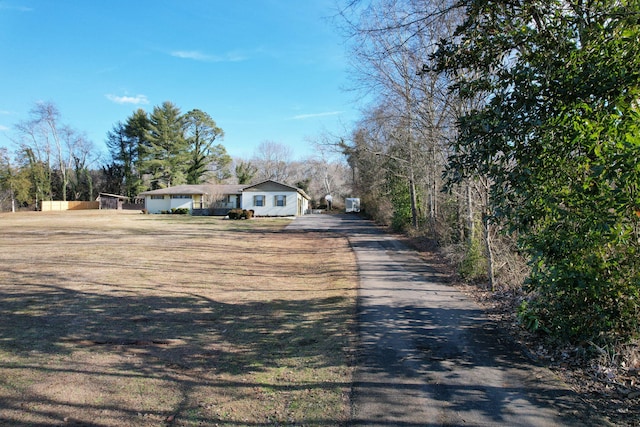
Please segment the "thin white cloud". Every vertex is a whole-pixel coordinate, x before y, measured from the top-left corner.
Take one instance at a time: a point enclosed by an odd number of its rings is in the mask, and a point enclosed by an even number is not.
[[[197,51],[171,51],[171,56],[184,59],[190,59],[200,61],[207,61],[212,60],[210,56]]]
[[[107,94],[106,97],[111,101],[118,104],[135,104],[133,105],[149,104],[148,98],[144,95],[128,96],[127,95],[123,96],[118,96],[111,94]]]
[[[6,10],[22,12],[32,12],[34,9],[30,7],[13,5],[9,2],[4,1],[0,1],[0,10]]]
[[[6,126],[2,125],[0,125],[0,131],[8,131],[10,128]]]
[[[303,120],[313,118],[321,117],[338,115],[343,113],[343,111],[333,111],[331,112],[326,112],[309,114],[305,114],[297,115],[292,117],[293,120]]]
[[[208,54],[198,51],[174,51],[170,52],[170,55],[177,58],[186,59],[205,62],[235,62],[242,61],[246,59],[246,57],[240,54],[236,53],[228,53],[222,56],[216,55],[212,55]]]

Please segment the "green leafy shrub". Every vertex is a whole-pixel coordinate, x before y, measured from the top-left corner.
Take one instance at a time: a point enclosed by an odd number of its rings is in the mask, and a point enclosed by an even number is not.
[[[176,214],[180,215],[189,214],[189,209],[185,208],[173,208],[170,210],[163,210],[159,212],[162,214]]]
[[[472,281],[486,279],[487,276],[486,271],[486,265],[487,261],[483,253],[481,246],[482,244],[480,239],[476,237],[473,240],[470,245],[467,245],[465,255],[460,264],[459,269],[459,273],[461,277],[467,280]]]
[[[246,219],[251,219],[254,215],[254,211],[252,210],[246,210],[238,208],[229,211],[227,215],[229,219],[235,220]]]
[[[395,178],[387,184],[390,198],[393,208],[393,212],[391,220],[391,225],[394,230],[399,231],[405,231],[411,229],[412,219],[411,197],[408,186],[402,181],[397,178]]]
[[[528,282],[530,289],[535,291],[535,296],[527,310],[541,320],[554,335],[573,341],[592,341],[598,343],[611,343],[627,341],[640,328],[639,287],[640,283],[637,260],[632,260],[628,254],[615,254],[616,250],[624,253],[627,250],[603,243],[601,251],[588,244],[582,252],[578,247],[570,253],[565,253],[562,259],[549,260],[536,266]],[[589,240],[585,235],[582,240]]]
[[[532,332],[542,331],[549,332],[549,330],[545,327],[541,318],[540,317],[540,312],[534,308],[531,307],[528,301],[524,300],[519,306],[517,310],[517,316],[520,323],[528,330]]]
[[[241,219],[242,213],[242,209],[231,209],[227,214],[228,218],[232,220],[234,220]]]

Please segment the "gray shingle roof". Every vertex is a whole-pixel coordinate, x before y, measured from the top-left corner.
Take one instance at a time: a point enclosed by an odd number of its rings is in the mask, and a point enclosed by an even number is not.
[[[240,195],[244,189],[253,188],[258,188],[265,184],[270,183],[285,187],[296,191],[308,199],[311,199],[303,190],[296,187],[271,180],[267,180],[251,185],[227,184],[202,184],[200,185],[186,184],[160,189],[141,192],[138,196],[165,195],[198,195],[235,194]]]
[[[195,185],[186,184],[155,190],[146,191],[139,194],[140,196],[155,195],[200,195],[204,194],[208,195],[221,194],[241,194],[242,190],[247,185],[219,184],[207,184]]]

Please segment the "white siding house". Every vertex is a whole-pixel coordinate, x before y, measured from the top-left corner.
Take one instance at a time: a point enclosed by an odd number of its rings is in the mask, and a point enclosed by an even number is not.
[[[146,191],[139,194],[145,201],[145,208],[149,214],[167,212],[173,209],[185,208],[192,212],[198,209],[207,209],[209,214],[218,215],[225,215],[230,209],[239,208],[254,211],[255,216],[301,216],[308,211],[310,198],[303,190],[284,184],[269,180],[253,185],[181,185],[162,189]]]
[[[246,187],[242,190],[242,208],[248,210],[253,210],[256,216],[301,216],[308,212],[310,198],[304,191],[298,188],[270,180]]]
[[[233,185],[181,185],[162,189],[146,191],[138,195],[145,198],[145,208],[148,213],[160,213],[170,211],[173,209],[186,208],[191,212],[195,209],[220,209],[225,213],[230,209],[239,207],[241,190],[243,186]]]

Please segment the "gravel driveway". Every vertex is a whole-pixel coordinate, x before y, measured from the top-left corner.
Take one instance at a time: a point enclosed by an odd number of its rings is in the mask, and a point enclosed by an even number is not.
[[[354,215],[310,215],[296,219],[289,227],[294,230],[338,232],[347,236],[356,255],[360,276],[358,300],[359,352],[353,390],[353,426],[562,426],[607,425],[604,420],[590,417],[575,393],[568,389],[551,371],[537,366],[492,323],[472,300],[444,281],[442,276],[414,252],[370,222]]]

